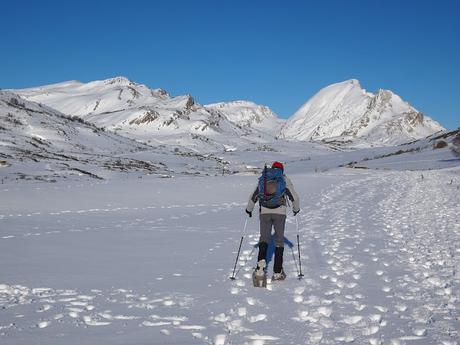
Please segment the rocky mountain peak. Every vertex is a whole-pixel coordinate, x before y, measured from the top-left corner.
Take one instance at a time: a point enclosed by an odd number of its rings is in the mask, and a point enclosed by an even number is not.
[[[132,85],[136,84],[127,78],[122,76],[117,76],[119,77],[110,78],[103,81],[105,85],[115,85],[113,84],[122,85]]]
[[[317,140],[330,139],[347,141],[362,138],[368,142],[389,145],[402,143],[427,136],[443,129],[439,124],[422,114],[390,90],[379,89],[376,94],[368,93],[355,78],[346,81],[330,85],[322,89],[302,106],[286,123],[281,130],[280,136],[287,139],[308,140]]]

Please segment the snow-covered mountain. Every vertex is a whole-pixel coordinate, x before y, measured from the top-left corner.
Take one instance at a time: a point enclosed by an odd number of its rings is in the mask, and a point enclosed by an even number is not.
[[[109,171],[126,171],[141,170],[146,173],[155,172],[159,173],[167,171],[163,165],[134,159],[125,155],[132,155],[152,148],[135,141],[104,130],[80,118],[65,115],[56,110],[44,105],[23,99],[18,95],[8,91],[0,91],[0,158],[5,166],[12,168],[8,178],[31,178],[40,180],[45,177],[67,177],[84,174],[93,177],[99,177],[87,170]]]
[[[185,131],[196,132],[218,131],[219,121],[219,115],[207,112],[202,106],[195,104],[194,98],[189,95],[172,97],[165,91],[161,89],[151,89],[144,85],[135,83],[122,76],[110,79],[85,83],[71,81],[35,88],[16,90],[17,93],[30,100],[45,104],[66,114],[80,116],[91,122],[110,129],[133,128],[131,129],[141,128],[165,132]]]
[[[151,89],[144,85],[135,83],[123,77],[85,83],[71,81],[35,88],[14,91],[27,99],[45,104],[66,114],[78,116],[98,126],[144,142],[158,141],[164,143],[203,149],[220,150],[224,144],[235,143],[235,138],[246,138],[245,145],[251,134],[256,134],[254,140],[258,141],[260,131],[270,131],[272,140],[278,124],[277,116],[268,108],[248,102],[236,102],[203,106],[197,103],[191,95],[173,97],[161,89]]]
[[[10,141],[18,147],[27,148],[29,144],[33,147],[41,147],[51,149],[55,151],[95,153],[113,153],[128,152],[138,149],[142,149],[143,145],[131,140],[106,131],[78,117],[67,116],[52,108],[45,105],[23,99],[18,95],[8,91],[0,91],[0,124],[2,132],[2,142],[6,147]]]
[[[158,143],[186,147],[199,151],[220,151],[230,145],[242,148],[254,147],[273,142],[275,138],[304,141],[316,141],[320,140],[349,142],[353,145],[394,145],[426,137],[444,129],[441,125],[418,111],[391,91],[379,90],[375,95],[363,89],[358,81],[354,79],[330,85],[321,90],[306,103],[287,121],[279,119],[277,115],[267,107],[247,101],[224,102],[205,105],[198,104],[191,95],[171,97],[164,89],[151,89],[144,85],[135,83],[122,76],[110,79],[84,83],[73,81],[14,91],[27,99],[44,104],[68,115],[78,116],[95,125],[131,138],[148,143]]]
[[[358,80],[352,79],[325,87],[304,104],[286,123],[280,131],[280,137],[284,138],[302,140],[318,140],[327,139],[350,140],[363,139],[366,143],[389,145],[398,144],[425,137],[439,131],[444,130],[442,126],[420,112],[389,90],[380,90],[375,94],[368,92],[362,88]]]
[[[216,110],[224,114],[228,120],[242,128],[252,128],[272,135],[272,136],[276,135],[284,121],[284,120],[279,119],[277,114],[273,112],[270,108],[262,105],[259,105],[249,101],[232,101],[230,102],[223,102],[205,105],[206,108]]]
[[[148,145],[97,126],[81,117],[66,115],[45,105],[24,99],[11,91],[0,91],[0,168],[2,168],[2,178],[15,179],[53,180],[60,178],[87,176],[94,178],[106,178],[118,173],[133,173],[141,176],[150,174],[169,176],[176,174],[221,174],[227,162],[212,154],[204,155],[193,151],[186,147],[179,148],[162,145]]]

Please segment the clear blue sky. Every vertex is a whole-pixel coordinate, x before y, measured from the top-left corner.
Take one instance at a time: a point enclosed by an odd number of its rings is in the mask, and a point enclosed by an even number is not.
[[[1,5],[0,88],[23,88],[74,79],[86,82],[121,75],[152,87],[162,87],[174,95],[191,93],[200,104],[245,98],[269,106],[282,117],[290,116],[319,89],[332,83],[352,78],[359,79],[366,89],[373,92],[380,88],[393,90],[421,111],[431,116],[449,129],[460,127],[460,1],[389,0],[297,1],[281,0],[207,1],[195,0],[173,1],[83,1],[3,1]]]

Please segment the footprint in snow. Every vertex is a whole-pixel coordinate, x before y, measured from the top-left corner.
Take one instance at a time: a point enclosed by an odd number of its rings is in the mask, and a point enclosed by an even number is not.
[[[235,295],[239,294],[240,290],[240,289],[236,287],[232,287],[230,291],[231,294]]]
[[[216,336],[214,340],[214,345],[225,345],[225,344],[227,337],[225,334],[220,334],[216,335]]]
[[[43,305],[38,311],[37,309],[37,313],[42,313],[46,311],[47,311],[52,308],[52,306],[47,304]]]
[[[44,321],[40,322],[35,326],[41,329],[44,328],[48,327],[51,323],[50,321]]]
[[[348,325],[354,325],[358,323],[363,320],[363,317],[361,316],[348,316],[343,319],[342,322]]]
[[[259,314],[257,315],[248,317],[248,321],[251,323],[253,323],[265,320],[267,319],[267,315],[265,314]]]
[[[379,332],[380,328],[380,327],[376,325],[372,325],[367,327],[362,331],[362,333],[364,336],[368,336],[373,335]]]
[[[257,305],[261,304],[260,303],[257,299],[251,297],[247,297],[246,300],[248,304],[252,306]]]
[[[91,316],[83,316],[83,320],[86,325],[91,326],[104,326],[112,324],[110,323],[112,322],[103,321],[99,321],[95,319]]]
[[[62,320],[60,319],[64,318],[64,314],[58,314],[54,316],[53,319],[56,320]]]
[[[157,322],[145,321],[140,324],[147,327],[158,327],[168,325],[172,324],[170,323],[172,322],[161,321]]]
[[[325,317],[329,318],[331,315],[333,311],[332,308],[328,307],[320,307],[317,309],[317,313],[324,317]]]

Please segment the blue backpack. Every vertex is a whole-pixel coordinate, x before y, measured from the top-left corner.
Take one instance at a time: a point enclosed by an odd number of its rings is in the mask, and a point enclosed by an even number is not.
[[[286,184],[282,169],[274,168],[267,168],[266,165],[260,177],[259,176],[258,184],[258,188],[259,192],[258,197],[260,206],[272,209],[280,206],[285,204],[284,196],[286,188]]]

